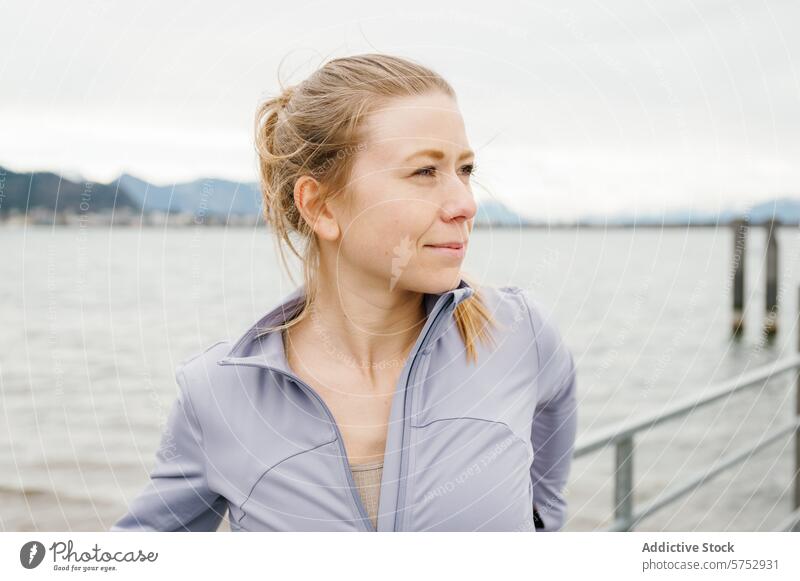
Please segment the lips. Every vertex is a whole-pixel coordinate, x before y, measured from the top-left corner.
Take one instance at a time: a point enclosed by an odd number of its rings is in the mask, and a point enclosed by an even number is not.
[[[440,256],[451,259],[460,259],[464,257],[466,244],[459,241],[454,241],[452,242],[447,242],[436,244],[425,245],[424,248]]]
[[[463,248],[464,244],[460,242],[446,242],[448,243],[444,243],[432,245],[427,245],[425,246],[430,246],[438,248],[449,248],[458,249]]]

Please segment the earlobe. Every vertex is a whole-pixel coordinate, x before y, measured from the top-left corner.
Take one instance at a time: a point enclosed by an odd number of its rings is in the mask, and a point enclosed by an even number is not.
[[[340,229],[337,221],[335,217],[330,211],[327,205],[324,205],[322,210],[317,215],[317,221],[313,229],[320,238],[332,242],[338,239],[340,234]]]

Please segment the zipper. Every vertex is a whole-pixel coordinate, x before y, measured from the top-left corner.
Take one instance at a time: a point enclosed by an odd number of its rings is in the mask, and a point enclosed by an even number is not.
[[[358,510],[363,525],[366,531],[376,532],[376,528],[374,527],[358,494],[354,479],[352,473],[352,469],[346,451],[342,435],[334,417],[331,411],[322,398],[318,395],[314,389],[309,386],[303,381],[294,375],[275,368],[262,365],[245,363],[236,363],[236,365],[248,366],[268,369],[275,372],[279,373],[296,382],[310,395],[317,401],[328,416],[329,420],[335,431],[337,437],[337,441],[346,471],[346,476],[352,497]],[[232,363],[223,361],[222,365],[231,365]]]
[[[368,532],[376,532],[376,528],[373,526],[368,514],[358,493],[357,488],[352,473],[352,468],[345,447],[343,438],[337,423],[331,411],[325,402],[313,389],[300,379],[278,370],[282,374],[296,381],[310,394],[318,401],[327,415],[336,433],[340,451],[346,470],[346,476],[351,494],[361,517],[362,523]]]
[[[410,454],[406,451],[412,406],[413,394],[409,395],[408,386],[411,382],[412,372],[414,373],[414,384],[416,384],[418,366],[416,366],[420,353],[426,350],[425,344],[441,319],[441,314],[447,310],[449,305],[445,305],[436,313],[435,317],[421,343],[420,348],[415,355],[409,371],[409,376],[404,391],[404,419],[400,452],[400,482],[398,486],[398,491],[393,530],[397,532],[402,530],[405,518],[405,513],[404,509],[408,476],[408,458]],[[425,353],[426,357],[430,357],[430,353]],[[398,517],[402,508],[402,517]]]

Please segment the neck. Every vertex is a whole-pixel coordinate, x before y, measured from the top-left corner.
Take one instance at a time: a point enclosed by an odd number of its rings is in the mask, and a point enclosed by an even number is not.
[[[416,340],[426,320],[426,314],[423,301],[423,293],[398,289],[376,288],[361,284],[349,285],[341,280],[334,286],[321,281],[309,317],[311,336],[323,343],[327,354],[352,363],[365,370],[377,369],[405,358]]]

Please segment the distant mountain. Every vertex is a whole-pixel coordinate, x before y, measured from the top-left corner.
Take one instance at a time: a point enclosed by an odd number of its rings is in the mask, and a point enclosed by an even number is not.
[[[525,226],[530,224],[529,220],[515,213],[502,203],[495,200],[488,200],[479,202],[474,222],[474,226]]]
[[[131,175],[124,174],[114,181],[130,194],[144,212],[154,211],[191,213],[196,216],[204,213],[223,216],[232,215],[252,215],[259,214],[261,210],[261,195],[256,183],[235,182],[217,178],[204,178],[190,182],[161,186],[154,185]]]
[[[164,186],[157,186],[130,175],[124,174],[116,182],[136,200],[144,211],[186,212],[196,215],[204,205],[206,213],[225,216],[229,214],[248,215],[260,214],[262,207],[261,194],[257,183],[235,182],[212,178],[199,179],[191,182]],[[475,221],[475,226],[515,226],[526,225],[527,221],[500,202],[494,200],[479,203]]]
[[[192,182],[165,186],[157,186],[130,175],[124,174],[117,181],[140,205],[146,211],[154,210],[191,213],[196,215],[203,204],[207,213],[219,215],[235,214],[244,215],[260,214],[262,206],[261,194],[257,183],[235,182],[212,178],[200,179]],[[528,222],[498,201],[488,201],[479,203],[475,221],[475,226],[515,226],[524,225]]]
[[[47,172],[19,173],[0,167],[0,180],[4,180],[0,198],[0,215],[9,213],[15,210],[23,214],[35,208],[41,208],[54,212],[68,212],[81,213],[109,211],[113,208],[125,208],[138,209],[138,204],[123,190],[118,190],[114,184],[102,184],[89,181],[73,181],[57,174]]]
[[[55,212],[99,212],[122,207],[130,208],[137,213],[148,214],[155,212],[214,216],[223,219],[229,216],[257,216],[261,214],[262,202],[258,184],[250,182],[238,182],[215,178],[203,178],[188,182],[165,185],[157,185],[125,173],[107,185],[75,181],[48,172],[18,173],[0,168],[0,172],[5,172],[4,198],[0,200],[0,213],[16,209],[21,213],[38,207]],[[479,202],[475,226],[525,226],[528,222],[498,201]]]
[[[751,223],[763,223],[775,217],[779,218],[782,222],[790,224],[800,224],[800,199],[785,198],[781,198],[752,206],[749,211],[749,218]]]

